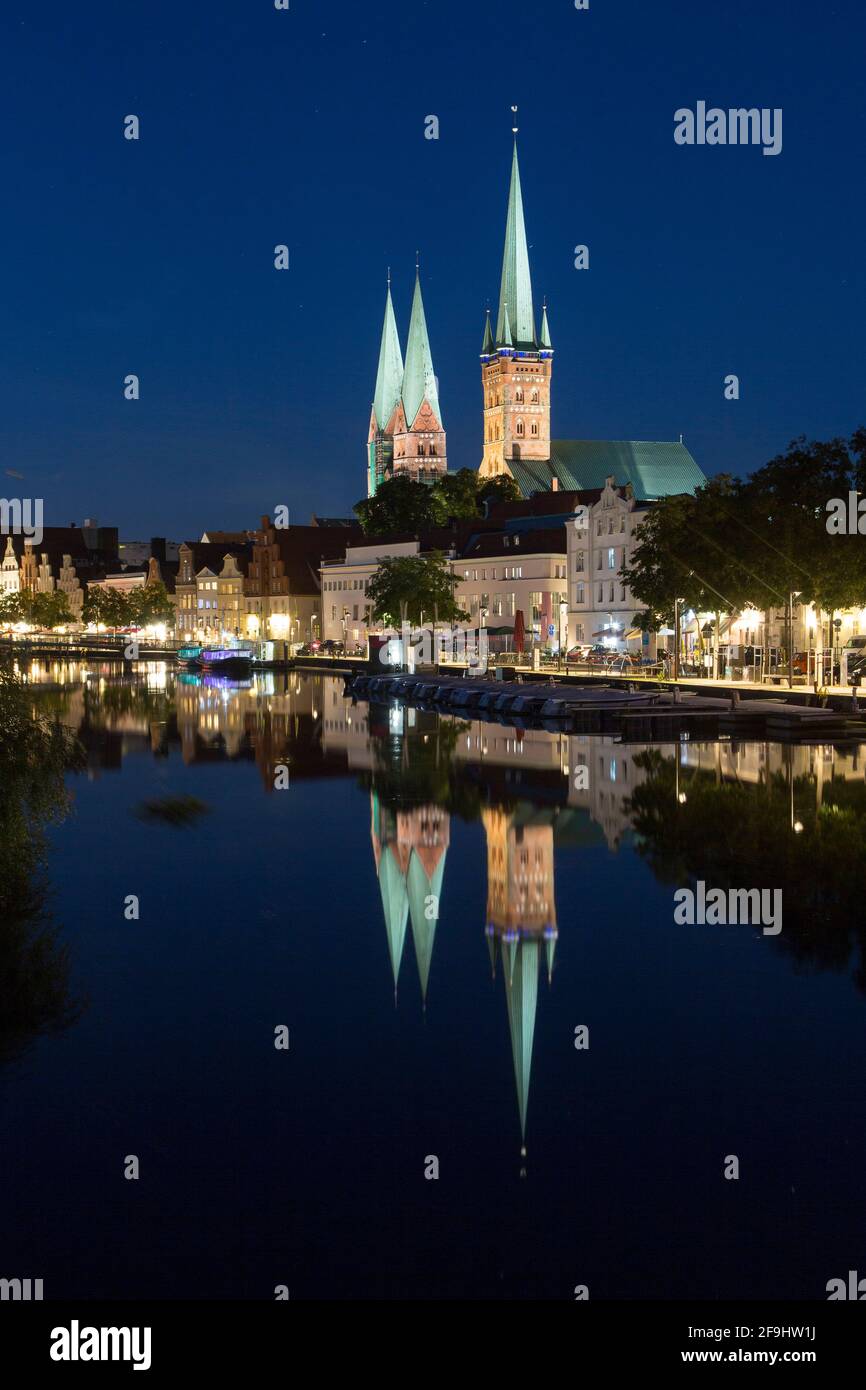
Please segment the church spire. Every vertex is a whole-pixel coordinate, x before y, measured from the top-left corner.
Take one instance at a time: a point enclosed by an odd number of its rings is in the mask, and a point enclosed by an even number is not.
[[[486,313],[485,329],[482,347],[482,355],[492,355],[495,349],[490,316],[490,310],[488,306]]]
[[[391,295],[389,269],[387,293],[373,406],[377,428],[385,431],[400,397],[403,379],[403,361]]]
[[[506,344],[505,332],[506,320],[510,320],[511,335],[515,349],[534,350],[538,347],[536,336],[529,262],[517,151],[516,137],[514,143],[499,304],[496,338],[497,345]]]
[[[416,264],[416,277],[409,331],[402,389],[402,400],[408,429],[412,429],[421,407],[426,398],[441,428],[442,420],[420,285],[420,272]]]
[[[540,342],[540,346],[542,350],[552,351],[552,345],[550,335],[547,312],[546,300],[543,306],[543,311]]]

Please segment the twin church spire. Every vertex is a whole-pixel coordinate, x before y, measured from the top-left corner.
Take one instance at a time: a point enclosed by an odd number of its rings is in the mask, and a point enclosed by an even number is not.
[[[447,471],[446,442],[420,284],[420,273],[417,266],[405,361],[402,356],[393,305],[389,275],[375,392],[368,436],[368,496],[373,496],[381,482],[390,477],[404,475],[415,481],[431,483]]]

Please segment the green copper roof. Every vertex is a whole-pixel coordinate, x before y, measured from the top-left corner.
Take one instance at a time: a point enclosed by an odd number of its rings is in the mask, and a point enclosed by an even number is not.
[[[507,303],[504,303],[500,310],[499,322],[500,330],[497,334],[497,345],[509,347],[513,346],[511,332],[510,320]]]
[[[543,308],[542,325],[541,329],[540,346],[545,349],[552,350],[549,328],[546,303]]]
[[[663,496],[690,493],[707,481],[704,474],[686,447],[679,442],[633,441],[553,440],[549,462],[507,459],[508,465],[524,497],[550,490],[553,477],[557,478],[560,490],[601,489],[609,475],[620,488],[631,482],[637,501],[653,501]]]
[[[373,406],[378,429],[385,429],[400,398],[403,376],[403,362],[389,284],[387,294]]]
[[[511,971],[506,973],[505,982],[512,1050],[522,1137],[525,1136],[537,1002],[539,963],[539,943],[535,940],[524,939],[520,941],[516,951],[516,961]]]
[[[505,336],[506,316],[510,321],[514,348],[526,350],[537,348],[528,252],[516,144],[515,140],[513,156],[496,338],[497,345],[505,345],[507,341]]]
[[[482,354],[492,354],[495,348],[492,331],[490,316],[490,309],[487,310],[484,336],[482,348]]]
[[[438,903],[441,899],[446,854],[444,850],[435,868],[432,879],[428,878],[418,853],[412,852],[407,878],[408,897],[411,926],[421,987],[422,998],[426,1003],[426,997],[438,916],[438,912],[428,920],[426,899],[433,894]]]
[[[402,396],[407,425],[411,429],[424,399],[428,400],[438,420],[442,423],[435,378],[420,285],[420,279],[417,273],[412,308],[402,388]]]

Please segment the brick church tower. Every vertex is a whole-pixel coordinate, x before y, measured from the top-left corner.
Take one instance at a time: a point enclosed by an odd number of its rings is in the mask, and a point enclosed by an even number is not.
[[[368,496],[373,496],[382,481],[392,477],[405,476],[413,480],[431,484],[447,472],[446,438],[438,397],[438,384],[434,371],[417,266],[405,364],[402,359],[391,297],[389,281],[375,393],[368,437]]]
[[[484,433],[483,458],[478,472],[485,478],[511,472],[508,465],[510,459],[550,460],[550,397],[553,354],[545,305],[543,309],[540,334],[536,329],[516,141],[515,137],[498,313],[494,335],[488,310],[481,357]]]

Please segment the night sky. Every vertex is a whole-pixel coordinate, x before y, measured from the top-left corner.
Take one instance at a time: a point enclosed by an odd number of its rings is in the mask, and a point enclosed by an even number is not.
[[[2,359],[0,385],[3,496],[43,497],[49,525],[94,516],[132,538],[244,527],[285,502],[294,521],[348,512],[365,490],[365,452],[388,265],[404,351],[416,251],[420,248],[424,296],[452,468],[478,465],[481,454],[479,355],[486,303],[498,297],[511,145],[511,102],[519,103],[519,147],[536,304],[546,292],[554,347],[553,437],[675,439],[680,432],[706,474],[755,468],[800,434],[824,438],[866,423],[864,14],[861,2],[594,0],[580,13],[571,0],[296,1],[283,13],[269,0],[115,0],[78,5],[52,0],[6,9],[2,27]],[[703,98],[709,105],[783,107],[783,153],[766,158],[758,147],[677,147],[672,113]],[[141,400],[123,400],[125,374],[141,376]],[[724,400],[723,377],[740,375],[741,400]],[[273,269],[275,244],[289,244],[291,269]],[[590,271],[574,270],[575,244],[590,246]],[[123,118],[140,116],[141,140],[123,139]],[[440,140],[424,139],[426,115],[439,116]]]

